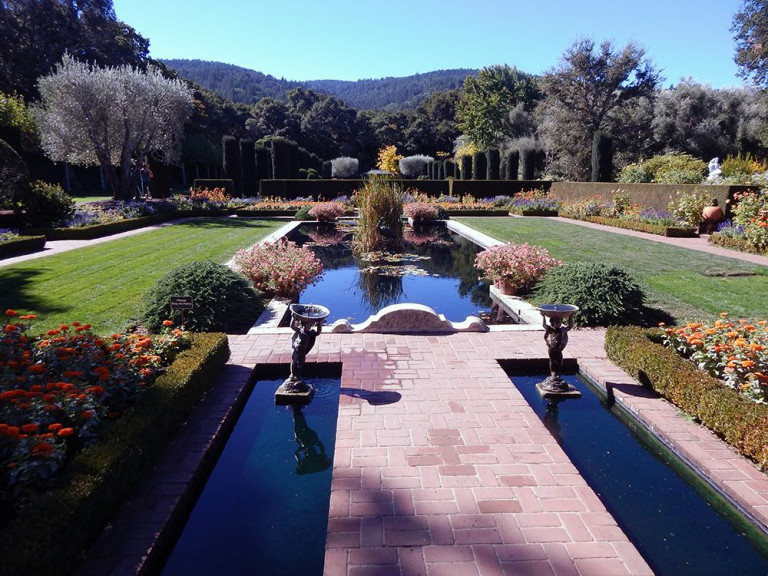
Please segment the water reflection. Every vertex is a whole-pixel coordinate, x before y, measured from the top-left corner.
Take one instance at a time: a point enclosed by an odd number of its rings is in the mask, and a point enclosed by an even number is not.
[[[481,249],[473,243],[447,230],[444,224],[419,226],[415,229],[407,228],[404,237],[402,258],[395,255],[383,255],[378,262],[356,257],[352,253],[349,230],[305,224],[293,232],[290,239],[300,244],[308,244],[324,264],[324,275],[317,284],[308,288],[300,297],[300,302],[318,302],[328,307],[332,314],[329,323],[341,318],[359,323],[389,305],[406,302],[417,303],[428,306],[452,321],[463,321],[467,316],[489,314],[492,305],[488,285],[480,280],[478,271],[474,267],[475,256]]]
[[[310,428],[300,407],[294,407],[293,411],[294,431],[295,440],[298,446],[295,452],[296,466],[296,473],[300,475],[311,474],[324,471],[330,467],[332,463],[331,459],[326,454],[325,448],[318,435],[314,430]]]

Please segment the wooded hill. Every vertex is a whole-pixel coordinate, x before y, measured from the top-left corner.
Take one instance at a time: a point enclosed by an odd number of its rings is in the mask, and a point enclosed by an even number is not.
[[[287,91],[301,86],[337,97],[358,110],[403,110],[416,108],[426,97],[435,92],[460,88],[466,76],[478,74],[476,69],[441,70],[397,78],[367,79],[352,81],[328,80],[294,81],[279,78],[256,71],[229,64],[198,60],[172,59],[162,62],[174,70],[180,75],[235,102],[254,104],[264,97],[283,99]]]

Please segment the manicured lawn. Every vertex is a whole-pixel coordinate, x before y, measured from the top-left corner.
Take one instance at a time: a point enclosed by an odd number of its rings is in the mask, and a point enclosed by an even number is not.
[[[207,259],[222,263],[230,259],[238,249],[251,245],[281,226],[285,222],[264,220],[201,219],[145,232],[141,234],[0,268],[0,306],[38,315],[39,319],[31,329],[35,332],[75,321],[92,323],[95,333],[105,334],[120,331],[137,319],[142,309],[142,297],[156,280],[168,271],[187,262]]]
[[[592,229],[581,226],[543,218],[496,218],[466,217],[457,220],[504,242],[528,242],[546,247],[553,256],[565,262],[583,261],[609,263],[620,267],[634,275],[644,288],[649,306],[663,310],[679,323],[688,319],[710,319],[727,310],[732,316],[756,319],[768,318],[768,267],[759,266],[738,260],[685,249],[660,243]]]

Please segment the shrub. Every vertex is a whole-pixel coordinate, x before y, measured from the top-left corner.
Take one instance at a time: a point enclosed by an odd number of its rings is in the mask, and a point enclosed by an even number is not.
[[[158,330],[162,325],[163,320],[168,319],[183,325],[186,329],[197,332],[207,332],[220,331],[232,333],[249,328],[263,308],[263,301],[250,285],[247,280],[226,266],[209,261],[198,261],[179,266],[161,277],[145,295],[145,309],[142,320],[150,330]],[[170,301],[173,296],[192,296],[194,306],[192,310],[171,310]]]
[[[624,168],[619,176],[618,181],[627,183],[638,182],[652,182],[666,184],[700,184],[707,173],[707,163],[686,153],[673,152],[662,155],[658,155],[637,164],[631,164]]]
[[[547,272],[537,287],[534,297],[537,303],[560,303],[577,305],[580,309],[574,316],[575,323],[581,326],[597,326],[638,324],[642,321],[644,310],[644,294],[638,284],[622,269],[614,266],[598,263],[577,262],[565,264]]]
[[[768,195],[764,193],[747,192],[735,195],[737,203],[734,209],[733,223],[743,228],[744,239],[747,244],[758,251],[765,251],[768,247]]]
[[[508,152],[506,157],[505,174],[505,180],[517,180],[518,178],[520,155],[518,150]]]
[[[610,182],[612,178],[613,144],[613,139],[607,134],[601,131],[596,131],[593,136],[592,151],[592,168],[591,181],[596,182]]]
[[[294,219],[300,221],[306,221],[311,220],[314,218],[310,215],[310,211],[313,209],[313,205],[308,204],[300,207],[296,212]]]
[[[708,195],[702,192],[690,191],[677,191],[675,198],[670,201],[668,208],[674,215],[677,218],[693,228],[697,228],[702,219],[702,210],[711,204],[712,198]]]
[[[233,195],[243,197],[243,177],[241,151],[238,140],[231,136],[225,136],[222,138],[223,160],[223,170],[226,178],[233,180],[234,190]]]
[[[27,166],[19,154],[8,144],[4,140],[0,140],[0,208],[10,207],[13,203],[21,197],[27,185],[29,176]]]
[[[477,151],[472,155],[472,180],[483,180],[487,178],[487,160],[485,152]]]
[[[261,243],[247,249],[239,250],[234,258],[233,267],[239,272],[249,279],[257,290],[269,294],[285,297],[297,296],[305,289],[316,282],[323,272],[322,264],[312,251],[293,242],[283,239],[273,243]]]
[[[500,156],[500,150],[493,148],[486,151],[487,177],[488,180],[499,180]]]
[[[294,142],[282,137],[274,137],[271,142],[272,150],[272,168],[273,178],[278,179],[291,179],[298,175],[298,145]]]
[[[745,456],[753,460],[764,470],[768,466],[768,405],[755,403],[741,396],[678,355],[675,351],[656,342],[656,331],[643,330],[636,327],[618,328],[612,327],[606,331],[605,348],[610,360],[642,383],[663,396],[679,408],[709,428]]]
[[[760,162],[748,152],[743,157],[740,153],[736,156],[730,156],[726,157],[721,166],[721,173],[723,178],[745,178],[757,173],[765,172],[768,168],[765,162]]]
[[[323,203],[319,203],[309,209],[308,215],[313,218],[321,222],[333,221],[345,214],[345,210],[344,205],[339,202],[325,202]]]
[[[60,223],[74,214],[75,202],[59,185],[51,184],[41,181],[33,181],[29,185],[21,200],[21,206],[24,212],[23,217],[24,226],[31,227],[48,227]]]
[[[535,170],[536,151],[533,149],[520,149],[520,166],[521,180],[534,180]]]
[[[424,155],[411,155],[413,156],[404,157],[399,160],[399,170],[402,175],[407,178],[417,178],[424,173],[424,169],[430,162],[434,162],[434,158]]]
[[[483,273],[484,277],[493,280],[505,279],[519,288],[529,289],[551,269],[559,266],[561,262],[552,258],[545,248],[526,243],[522,244],[509,243],[493,246],[479,253],[475,260],[475,267]]]
[[[378,153],[377,168],[381,170],[393,173],[397,173],[399,160],[402,158],[402,155],[398,154],[396,146],[390,145],[381,148]]]
[[[339,157],[331,161],[331,176],[334,178],[348,179],[357,177],[359,173],[359,163],[356,158],[346,157]]]
[[[243,181],[242,187],[243,187],[241,196],[250,197],[257,195],[259,186],[257,181],[255,148],[254,141],[250,139],[241,139],[239,142]]]
[[[404,205],[404,213],[406,217],[410,218],[414,221],[434,220],[438,218],[438,208],[436,205],[423,202],[412,202]]]

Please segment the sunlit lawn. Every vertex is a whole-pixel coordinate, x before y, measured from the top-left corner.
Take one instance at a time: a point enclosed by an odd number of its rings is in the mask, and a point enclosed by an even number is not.
[[[238,249],[250,246],[285,223],[280,221],[222,218],[197,220],[153,230],[132,236],[0,268],[0,306],[38,315],[39,319],[32,328],[34,332],[74,321],[90,322],[97,333],[104,334],[120,331],[138,318],[141,312],[143,295],[159,277],[179,265],[192,261],[209,259],[221,263],[228,261]]]
[[[663,310],[678,321],[697,318],[710,319],[725,310],[733,316],[751,318],[768,318],[768,267],[755,265],[735,259],[685,249],[660,243],[544,218],[494,218],[466,217],[458,220],[486,234],[505,242],[528,242],[546,247],[553,256],[566,262],[603,262],[621,267],[634,276],[643,286],[650,306]]]

